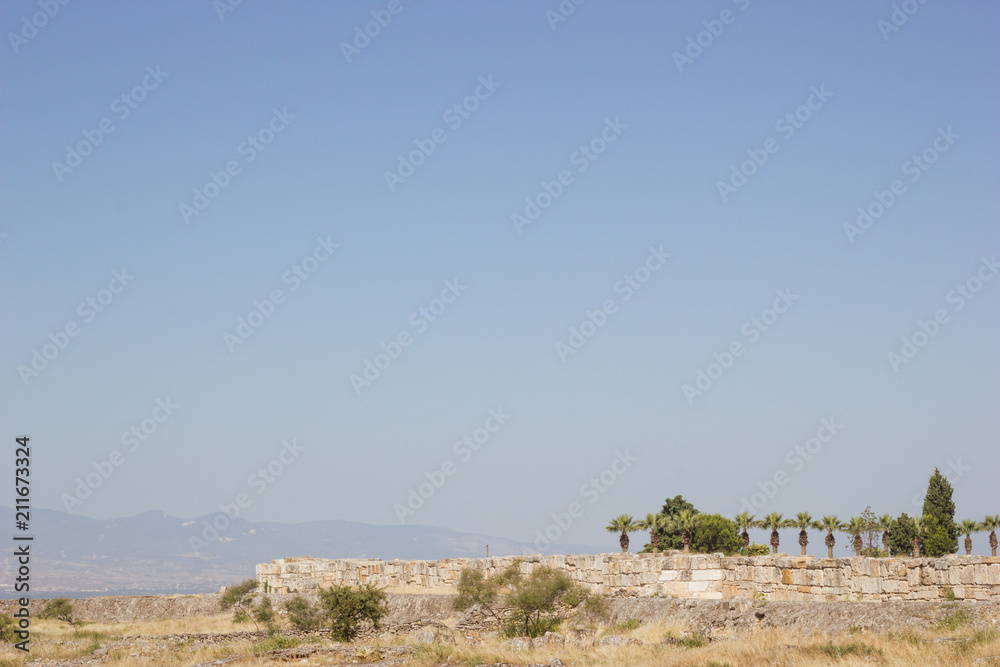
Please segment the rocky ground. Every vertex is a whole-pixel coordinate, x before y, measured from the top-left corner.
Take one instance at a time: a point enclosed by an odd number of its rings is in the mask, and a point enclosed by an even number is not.
[[[456,613],[450,608],[454,595],[389,595],[390,613],[381,632],[364,635],[366,640],[378,639],[379,651],[369,646],[336,644],[323,633],[283,632],[299,646],[269,650],[256,650],[267,637],[264,632],[190,632],[167,635],[105,636],[100,639],[66,636],[60,643],[61,657],[29,660],[24,664],[52,667],[77,667],[111,664],[164,664],[161,656],[174,656],[169,664],[223,665],[250,659],[259,664],[300,663],[307,666],[363,663],[371,665],[404,665],[431,645],[444,651],[436,664],[446,664],[449,646],[498,645],[494,627],[478,612]],[[570,628],[535,639],[503,640],[501,646],[516,650],[593,650],[609,647],[643,646],[644,640],[613,631],[614,625],[637,620],[641,626],[686,627],[686,632],[676,637],[646,638],[646,645],[683,642],[684,634],[703,636],[713,642],[729,642],[769,628],[783,629],[801,637],[816,636],[862,635],[906,628],[921,631],[936,627],[941,619],[962,609],[972,627],[999,628],[1000,604],[978,602],[769,602],[746,599],[703,601],[657,598],[612,598],[608,600],[609,614],[603,633],[587,628]],[[81,619],[101,624],[153,622],[169,619],[194,619],[218,615],[219,594],[192,596],[94,598],[74,601],[75,612]],[[285,595],[271,595],[276,608],[282,608]],[[195,662],[193,656],[215,652],[211,660]],[[0,666],[15,664],[7,653],[0,656]],[[554,657],[551,665],[563,664]],[[36,613],[42,601],[34,603]],[[0,609],[11,605],[5,600]]]

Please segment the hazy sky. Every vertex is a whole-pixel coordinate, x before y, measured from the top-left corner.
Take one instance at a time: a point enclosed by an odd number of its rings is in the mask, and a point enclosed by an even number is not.
[[[432,2],[72,2],[19,0],[3,4],[2,94],[2,435],[31,435],[33,504],[102,519],[158,509],[179,517],[201,516],[242,500],[248,520],[303,521],[333,518],[380,524],[419,523],[535,541],[537,530],[571,543],[617,544],[602,528],[613,515],[657,511],[666,497],[682,494],[703,511],[735,514],[745,498],[761,513],[913,513],[935,465],[952,478],[959,517],[998,513],[1000,270],[998,4],[890,2]]]

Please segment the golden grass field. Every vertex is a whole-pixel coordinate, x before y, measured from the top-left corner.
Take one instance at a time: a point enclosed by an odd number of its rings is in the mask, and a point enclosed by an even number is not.
[[[213,645],[207,633],[225,633],[252,630],[254,625],[234,624],[228,615],[147,622],[106,624],[88,623],[76,633],[66,624],[55,621],[33,621],[30,655],[6,645],[0,649],[0,667],[33,665],[187,666],[231,657],[233,667],[281,664],[311,667],[345,664],[379,664],[380,648],[407,646],[415,648],[399,662],[385,662],[416,667],[437,667],[441,665],[547,664],[553,656],[566,665],[595,666],[617,666],[751,667],[777,665],[809,667],[822,665],[907,667],[925,665],[960,667],[1000,666],[1000,635],[996,618],[975,625],[959,616],[949,623],[921,631],[910,629],[875,634],[858,630],[835,636],[801,636],[792,629],[761,629],[729,639],[721,635],[705,645],[683,625],[641,625],[635,628],[596,626],[597,637],[612,635],[641,639],[642,645],[581,648],[568,645],[552,645],[524,650],[512,649],[504,639],[485,633],[481,637],[452,632],[456,644],[414,644],[407,635],[397,635],[380,641],[368,640],[352,645],[361,650],[352,655],[319,652],[306,658],[260,655],[264,651],[287,647],[330,647],[343,646],[322,637],[292,638],[280,635],[269,639],[264,633],[253,639],[231,640]],[[665,636],[680,638],[681,644],[660,644]],[[202,635],[184,638],[162,636],[180,634]]]

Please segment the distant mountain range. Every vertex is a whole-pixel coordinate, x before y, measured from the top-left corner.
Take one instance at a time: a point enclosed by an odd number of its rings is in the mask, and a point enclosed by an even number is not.
[[[183,520],[156,510],[121,519],[98,520],[51,510],[31,509],[31,594],[64,593],[74,595],[113,594],[157,594],[211,592],[254,575],[256,564],[290,556],[311,556],[323,558],[439,559],[457,557],[483,557],[488,543],[491,556],[538,553],[532,545],[496,537],[463,533],[435,527],[418,525],[380,526],[334,520],[292,524],[268,522],[249,522],[237,517],[211,541],[201,541],[205,525],[219,514]],[[18,566],[12,548],[4,551],[0,596],[8,598],[16,597],[14,586]],[[585,545],[558,544],[560,553],[601,553],[601,549]],[[0,518],[5,526],[14,526],[14,509],[0,506]]]

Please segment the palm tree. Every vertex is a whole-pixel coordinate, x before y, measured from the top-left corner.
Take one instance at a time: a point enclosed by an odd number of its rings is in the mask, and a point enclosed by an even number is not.
[[[622,549],[622,553],[626,553],[629,547],[629,539],[627,534],[641,529],[632,516],[626,514],[622,514],[615,518],[606,526],[606,530],[613,533],[620,532],[621,534],[619,542]]]
[[[638,529],[648,530],[650,535],[650,543],[654,554],[658,553],[659,539],[659,530],[666,526],[667,520],[665,516],[660,514],[648,513],[646,518],[637,522]]]
[[[913,523],[915,530],[913,541],[914,546],[913,553],[913,558],[920,558],[920,539],[927,531],[927,519],[930,518],[926,515],[916,516],[913,519]]]
[[[1000,526],[1000,515],[987,515],[982,524],[984,531],[990,531],[989,543],[992,551],[992,557],[997,557],[997,551],[998,543],[996,531]]]
[[[886,557],[889,556],[888,533],[894,520],[892,516],[888,514],[884,514],[878,518],[878,528],[882,530],[882,544]]]
[[[772,554],[777,554],[780,542],[780,538],[778,532],[779,529],[792,527],[795,525],[793,520],[783,518],[783,515],[775,512],[771,512],[763,518],[759,524],[760,527],[771,530],[770,543],[772,547]]]
[[[671,526],[682,531],[681,540],[682,538],[683,551],[685,554],[690,553],[690,545],[692,540],[693,532],[698,522],[699,518],[695,512],[689,509],[681,509],[671,520]]]
[[[835,543],[834,531],[838,531],[842,530],[843,524],[836,515],[827,515],[822,518],[819,523],[819,528],[827,530],[827,534],[825,539],[825,543],[828,549],[828,558],[833,559],[833,550]]]
[[[862,551],[864,547],[861,533],[866,529],[865,520],[861,517],[851,517],[842,528],[843,532],[853,535],[853,548],[858,556],[862,555]]]
[[[805,557],[808,541],[807,529],[815,529],[819,527],[818,523],[814,521],[811,515],[807,512],[800,512],[792,522],[794,526],[800,529],[799,537],[798,541],[801,547],[801,555]]]
[[[744,511],[734,517],[734,521],[739,527],[741,531],[742,543],[743,544],[742,548],[745,553],[750,543],[750,539],[748,529],[757,526],[755,516]]]
[[[971,534],[982,530],[985,528],[979,522],[969,519],[965,519],[959,524],[960,532],[965,534],[965,540],[964,544],[967,556],[972,556],[972,541]]]

